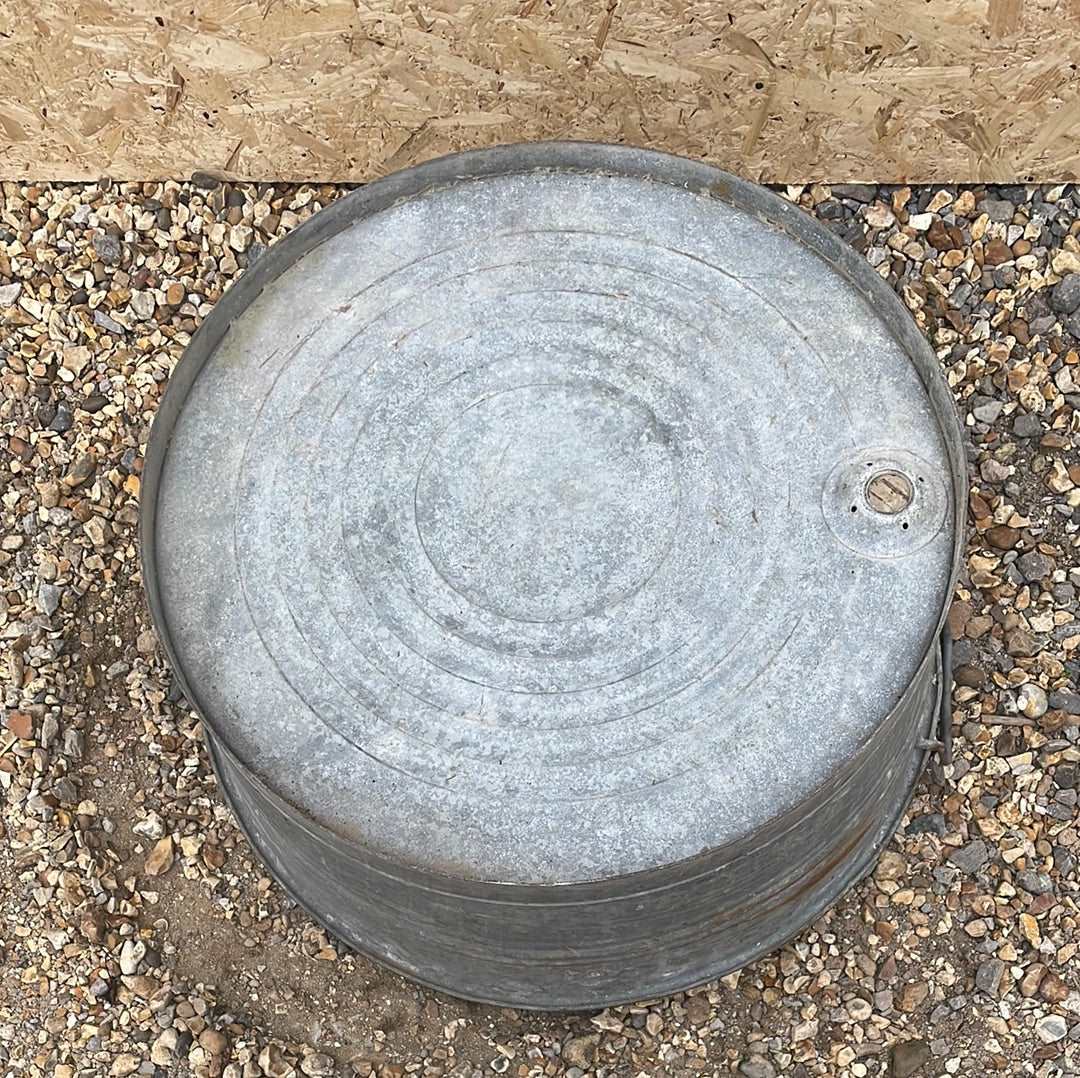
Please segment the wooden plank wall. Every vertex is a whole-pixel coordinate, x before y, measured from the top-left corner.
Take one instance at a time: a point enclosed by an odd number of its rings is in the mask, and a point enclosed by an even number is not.
[[[1080,173],[1080,0],[531,0],[0,0],[0,179],[181,178],[199,170],[246,178],[362,180],[451,150],[511,141],[564,137],[632,142],[703,158],[755,179],[771,181],[1068,180]]]

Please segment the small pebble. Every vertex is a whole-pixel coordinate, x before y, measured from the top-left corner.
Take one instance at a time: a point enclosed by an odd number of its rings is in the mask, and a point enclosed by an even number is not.
[[[1002,976],[1005,971],[1005,964],[1001,959],[992,958],[980,963],[976,971],[975,982],[977,988],[988,995],[997,996]]]
[[[1040,1019],[1035,1023],[1035,1030],[1038,1037],[1045,1044],[1053,1043],[1064,1039],[1068,1031],[1068,1027],[1064,1018],[1053,1013]]]
[[[107,265],[115,265],[121,261],[123,250],[122,243],[116,236],[105,233],[95,233],[92,239],[92,246],[98,258]]]
[[[1039,685],[1029,682],[1022,686],[1017,697],[1017,705],[1019,709],[1026,717],[1034,719],[1039,718],[1045,714],[1049,706],[1047,694]]]
[[[987,845],[983,840],[974,840],[959,848],[952,850],[949,854],[949,860],[965,873],[972,874],[976,873],[987,864],[989,857]]]
[[[931,1051],[927,1043],[921,1040],[905,1040],[894,1045],[891,1056],[890,1078],[909,1078],[917,1073],[931,1058]]]

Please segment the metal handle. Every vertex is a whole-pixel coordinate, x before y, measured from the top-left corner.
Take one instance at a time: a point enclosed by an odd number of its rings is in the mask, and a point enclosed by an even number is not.
[[[918,744],[921,749],[935,752],[937,757],[937,766],[935,772],[940,779],[944,777],[939,768],[953,763],[951,698],[952,684],[952,655],[953,639],[947,622],[942,628],[939,639],[941,679],[937,720],[937,736],[920,740]]]
[[[939,727],[940,748],[938,755],[943,765],[951,765],[953,761],[953,739],[951,702],[952,698],[953,672],[952,661],[953,639],[947,622],[943,625],[940,638],[942,689],[940,698]]]

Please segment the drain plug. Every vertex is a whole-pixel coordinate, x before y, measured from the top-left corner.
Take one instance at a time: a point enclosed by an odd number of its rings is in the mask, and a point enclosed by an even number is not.
[[[895,515],[908,508],[913,498],[913,487],[909,478],[901,472],[894,470],[885,470],[873,475],[866,485],[865,492],[866,500],[871,509],[882,514]]]

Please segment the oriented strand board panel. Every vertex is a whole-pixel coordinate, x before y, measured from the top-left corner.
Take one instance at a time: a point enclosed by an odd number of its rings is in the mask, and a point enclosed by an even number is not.
[[[1060,0],[479,0],[0,0],[0,175],[10,178],[176,178],[201,170],[248,178],[362,180],[448,151],[503,142],[563,137],[630,142],[697,156],[759,180],[1066,180],[1080,173],[1080,1]]]

